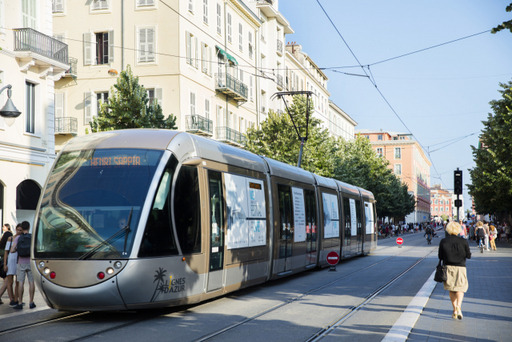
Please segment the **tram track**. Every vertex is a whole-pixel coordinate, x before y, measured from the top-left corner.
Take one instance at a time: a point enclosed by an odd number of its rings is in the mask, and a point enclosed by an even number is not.
[[[169,315],[168,317],[176,318],[175,313],[180,313],[189,309],[178,308],[173,312],[159,310],[155,312],[145,311],[141,316],[138,312],[136,317],[125,315],[115,323],[115,319],[107,320],[107,327],[100,325],[105,323],[100,313],[88,312],[72,313],[58,317],[20,325],[10,328],[0,330],[0,335],[3,339],[21,330],[34,329],[53,324],[57,325],[66,322],[72,322],[75,318],[78,324],[85,322],[95,322],[99,324],[85,332],[81,337],[79,333],[64,341],[88,341],[106,333],[122,332],[124,328],[146,321],[150,321],[154,318]],[[408,246],[388,256],[382,255],[382,259],[360,268],[346,271],[349,267],[343,269],[344,273],[335,278],[293,296],[273,306],[269,307],[241,320],[232,323],[195,339],[191,337],[193,341],[208,341],[222,339],[224,334],[237,331],[237,329],[267,315],[277,312],[281,309],[286,310],[286,306],[305,300],[309,296],[318,293],[343,281],[355,276],[360,276],[360,273],[391,262],[395,259],[409,254],[416,246]],[[332,320],[322,328],[303,340],[306,341],[319,341],[330,334],[369,304],[384,291],[389,288],[431,255],[435,250],[430,250],[423,256],[414,261],[402,271],[361,298],[359,302],[353,303],[351,307],[345,308],[343,314]],[[208,305],[215,304],[215,301],[192,306],[200,311],[202,305]],[[231,295],[224,297],[229,299]]]
[[[194,340],[194,342],[202,342],[209,341],[241,326],[291,304],[299,301],[310,295],[329,287],[362,271],[367,270],[389,261],[394,258],[399,257],[413,247],[409,247],[396,254],[383,259],[370,265],[345,274],[331,281],[303,293],[295,296],[279,304],[230,325]],[[412,265],[376,289],[368,295],[358,304],[351,307],[348,312],[337,318],[330,323],[325,327],[319,330],[305,341],[309,342],[318,341],[322,339],[348,319],[367,305],[376,297],[413,269],[419,264],[433,253],[431,250],[428,254],[420,258]]]

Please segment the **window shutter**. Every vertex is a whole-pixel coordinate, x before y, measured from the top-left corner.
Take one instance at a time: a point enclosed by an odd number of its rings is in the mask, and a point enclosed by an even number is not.
[[[162,106],[162,101],[163,95],[162,88],[155,88],[155,98],[160,106]]]
[[[185,32],[186,36],[186,60],[188,64],[192,64],[191,60],[192,56],[191,44],[191,40],[192,38],[190,32],[187,31]]]
[[[198,68],[199,66],[199,55],[198,40],[195,36],[194,38],[194,48],[195,52],[194,56],[195,60],[194,64],[195,68]]]
[[[62,118],[64,115],[64,93],[55,93],[55,118]]]
[[[146,50],[147,62],[154,62],[155,60],[155,31],[153,28],[149,28],[148,30],[147,28],[147,45]]]
[[[84,33],[83,36],[83,45],[84,61],[84,65],[91,65],[93,60],[92,55],[92,50],[93,34],[91,33]]]
[[[92,116],[91,112],[92,106],[92,92],[85,92],[84,95],[84,124],[87,125],[92,121]]]
[[[108,36],[109,54],[109,63],[113,63],[114,61],[114,37],[113,30],[111,30],[108,32]]]

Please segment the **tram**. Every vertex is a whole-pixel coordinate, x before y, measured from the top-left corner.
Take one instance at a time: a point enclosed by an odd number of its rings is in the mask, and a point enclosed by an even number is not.
[[[377,245],[375,199],[371,192],[336,180],[318,176],[310,172],[213,140],[179,131],[148,129],[132,129],[97,133],[72,139],[60,153],[49,175],[39,203],[34,227],[31,257],[33,273],[38,287],[49,306],[58,310],[81,311],[135,310],[195,303],[243,288],[317,267],[327,267],[326,255],[335,250],[342,259],[368,254]]]

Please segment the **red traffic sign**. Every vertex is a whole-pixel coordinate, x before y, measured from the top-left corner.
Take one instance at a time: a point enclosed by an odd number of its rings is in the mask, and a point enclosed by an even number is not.
[[[337,264],[338,263],[340,258],[339,257],[338,253],[336,251],[332,251],[327,254],[327,260],[328,264],[333,265],[333,266]]]
[[[402,245],[403,243],[403,238],[399,237],[396,239],[396,243],[399,245]]]

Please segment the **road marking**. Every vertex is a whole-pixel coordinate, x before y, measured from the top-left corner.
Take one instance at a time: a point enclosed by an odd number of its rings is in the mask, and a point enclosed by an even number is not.
[[[434,270],[423,286],[409,304],[405,310],[386,335],[382,341],[389,342],[399,342],[406,341],[411,331],[419,317],[432,293],[437,283],[433,279],[435,271]]]

